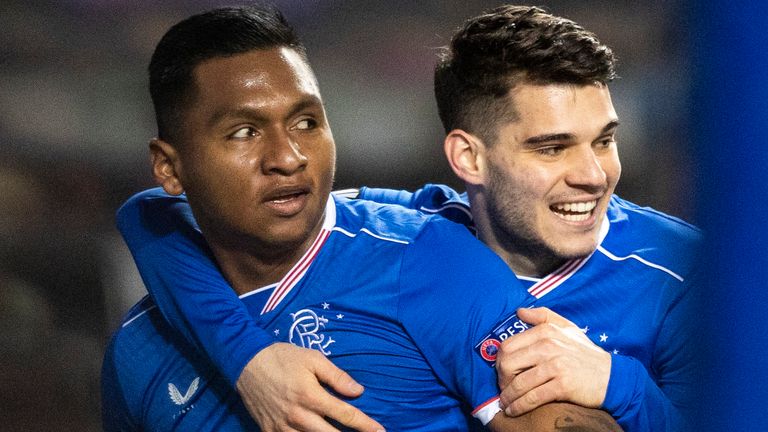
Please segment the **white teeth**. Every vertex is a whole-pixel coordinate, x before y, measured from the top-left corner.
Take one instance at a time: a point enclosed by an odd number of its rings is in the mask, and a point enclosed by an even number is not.
[[[583,213],[585,214],[557,214],[559,217],[565,220],[570,221],[578,222],[583,221],[588,219],[590,215],[587,213]]]
[[[568,212],[566,213],[561,213],[557,211],[554,212],[557,216],[567,221],[579,222],[587,220],[590,216],[592,210],[596,207],[597,200],[587,202],[569,203],[559,203],[553,206],[554,209],[563,212]]]
[[[568,203],[559,203],[555,205],[555,209],[570,212],[580,213],[589,212],[596,207],[597,201],[593,200],[588,202]]]

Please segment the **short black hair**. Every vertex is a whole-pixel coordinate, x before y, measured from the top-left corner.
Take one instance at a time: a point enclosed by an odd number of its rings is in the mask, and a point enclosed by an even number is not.
[[[219,57],[226,57],[251,51],[283,47],[292,48],[306,60],[306,49],[281,13],[272,6],[248,6],[219,8],[189,17],[170,28],[161,39],[152,56],[149,66],[150,92],[155,110],[159,138],[169,142],[177,141],[181,127],[183,110],[195,97],[194,69],[204,61]]]
[[[570,20],[552,15],[537,7],[505,5],[488,11],[465,22],[454,35],[449,46],[444,48],[435,69],[434,84],[440,118],[447,133],[454,129],[462,129],[477,135],[489,145],[495,144],[497,127],[502,120],[514,120],[516,113],[508,97],[509,91],[522,82],[537,84],[576,84],[607,83],[615,78],[615,58],[610,48],[600,42],[595,35]]]

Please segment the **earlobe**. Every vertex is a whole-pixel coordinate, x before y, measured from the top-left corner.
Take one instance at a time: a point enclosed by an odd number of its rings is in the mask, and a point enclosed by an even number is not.
[[[174,195],[178,195],[184,192],[183,186],[180,180],[179,175],[180,164],[177,151],[172,145],[158,138],[154,138],[149,143],[153,172],[156,182],[169,194]]]
[[[475,136],[460,129],[456,129],[448,133],[444,141],[444,150],[449,164],[456,175],[466,183],[471,184],[483,184],[484,166],[483,160],[484,156],[484,146],[481,140]]]

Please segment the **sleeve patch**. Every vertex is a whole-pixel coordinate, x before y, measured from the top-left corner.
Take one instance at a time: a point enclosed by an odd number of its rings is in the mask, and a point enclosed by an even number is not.
[[[491,367],[495,366],[496,359],[500,345],[504,340],[513,335],[527,330],[530,326],[518,318],[516,314],[513,314],[496,327],[479,342],[475,345],[474,350],[482,358],[484,362]]]

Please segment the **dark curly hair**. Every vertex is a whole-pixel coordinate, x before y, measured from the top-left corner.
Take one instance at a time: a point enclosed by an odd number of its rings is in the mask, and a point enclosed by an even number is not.
[[[502,121],[512,121],[517,117],[509,97],[509,91],[521,82],[536,84],[574,84],[583,85],[597,82],[605,84],[615,78],[615,58],[610,48],[600,42],[595,35],[570,20],[552,15],[537,7],[507,5],[493,9],[466,21],[453,37],[449,46],[443,49],[435,69],[434,82],[439,114],[446,132],[456,129],[463,129],[480,137],[489,145],[495,144],[497,125]]]

